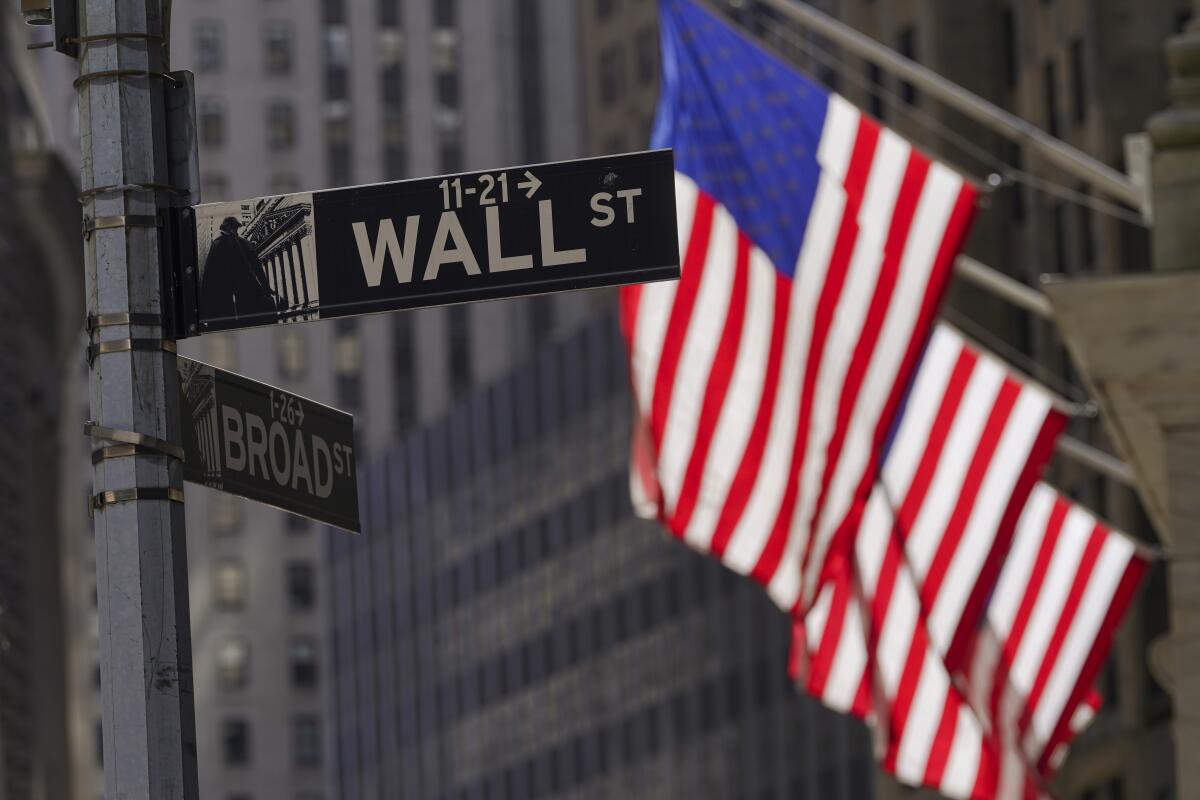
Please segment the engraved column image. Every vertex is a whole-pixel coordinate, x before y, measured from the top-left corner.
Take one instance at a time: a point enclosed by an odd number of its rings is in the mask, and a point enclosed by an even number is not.
[[[181,385],[186,403],[183,425],[185,437],[194,437],[197,447],[184,449],[201,454],[203,479],[204,485],[221,489],[221,462],[220,443],[215,392],[215,378],[213,368],[181,358],[179,364]]]
[[[217,324],[248,319],[263,323],[318,319],[319,298],[315,256],[312,194],[306,193],[263,198],[243,203],[211,204],[197,208],[197,237],[201,269],[200,304],[202,317]]]

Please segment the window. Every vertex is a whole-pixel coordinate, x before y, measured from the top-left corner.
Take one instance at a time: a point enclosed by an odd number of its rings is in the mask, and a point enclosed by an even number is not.
[[[1059,273],[1065,273],[1069,271],[1067,244],[1066,221],[1066,208],[1065,203],[1059,202],[1054,205],[1053,211],[1054,255],[1054,262],[1056,269]]]
[[[1017,42],[1017,31],[1015,14],[1010,6],[1003,9],[1001,17],[1002,61],[1005,86],[1011,91],[1016,88],[1018,81]]]
[[[389,180],[396,180],[406,177],[408,172],[407,155],[407,141],[404,115],[398,108],[385,108],[383,116],[383,136],[385,177]]]
[[[229,637],[220,644],[217,653],[217,669],[218,683],[223,690],[231,691],[243,688],[247,685],[249,678],[250,659],[249,646],[245,640],[239,637]]]
[[[470,321],[468,305],[456,305],[448,309],[448,323],[449,371],[452,395],[458,395],[467,390],[471,382]]]
[[[1043,71],[1043,84],[1047,132],[1055,136],[1059,135],[1059,115],[1057,99],[1057,76],[1055,63],[1051,61],[1045,64]]]
[[[402,25],[401,10],[401,4],[400,0],[379,0],[379,25],[382,27],[398,27]]]
[[[619,47],[614,46],[606,49],[600,54],[599,65],[599,85],[600,97],[602,104],[607,106],[615,104],[620,96],[624,80],[623,73],[622,53]]]
[[[910,26],[902,30],[899,37],[899,46],[901,54],[912,60],[919,60],[916,53],[917,45],[917,35],[914,27]],[[911,82],[901,81],[901,91],[904,102],[912,107],[918,103],[918,94],[915,86]]]
[[[320,721],[315,715],[303,714],[293,718],[292,729],[293,763],[296,768],[311,768],[320,766],[321,760]]]
[[[436,28],[454,28],[457,24],[457,0],[432,0],[434,7],[434,20]]]
[[[1078,215],[1079,251],[1083,264],[1089,267],[1094,267],[1096,254],[1095,241],[1094,220],[1092,209],[1085,203],[1081,203],[1076,206]],[[1076,190],[1086,198],[1090,195],[1086,186],[1079,185]]]
[[[645,85],[651,84],[655,80],[657,69],[657,57],[659,45],[656,32],[652,27],[640,31],[636,37],[637,79],[640,84]]]
[[[218,98],[202,98],[198,104],[198,123],[201,145],[210,148],[219,147],[225,142],[225,125],[224,102]]]
[[[334,366],[337,378],[338,401],[340,405],[357,409],[361,403],[362,342],[358,334],[357,321],[349,319],[338,320],[337,334],[334,345]]]
[[[221,68],[223,59],[223,43],[222,28],[219,22],[208,20],[201,20],[196,23],[195,36],[197,59],[197,67],[200,72],[215,72]]]
[[[202,177],[201,194],[204,202],[211,202],[222,201],[229,197],[230,193],[228,180],[224,175],[215,173],[207,173]]]
[[[306,517],[297,514],[293,514],[284,512],[285,526],[289,534],[294,535],[298,535],[306,533],[311,529],[311,521]]]
[[[348,78],[349,45],[347,28],[343,25],[332,25],[325,30],[325,97],[329,100],[345,100],[349,95]]]
[[[290,101],[282,100],[274,100],[267,105],[267,142],[269,150],[274,151],[291,149],[296,144],[296,124],[294,108]]]
[[[868,100],[869,112],[872,116],[881,121],[885,120],[885,110],[883,96],[881,90],[883,81],[881,68],[876,64],[870,62],[867,66],[868,80],[871,87]]]
[[[518,96],[520,105],[522,146],[526,162],[534,162],[544,160],[545,139],[544,134],[545,118],[543,96],[543,39],[539,13],[539,3],[535,0],[518,0],[515,7],[516,15],[516,49],[518,61]]]
[[[291,73],[293,66],[293,38],[291,25],[285,22],[274,21],[266,24],[263,37],[264,38],[263,49],[265,60],[265,69],[268,75],[286,75]]]
[[[415,348],[413,324],[411,315],[401,314],[394,317],[394,342],[393,346],[395,390],[394,394],[397,429],[402,433],[415,423],[417,416],[415,381]]]
[[[350,123],[348,118],[340,116],[326,121],[326,142],[330,173],[330,182],[336,186],[346,186],[352,182],[352,155],[350,137]]]
[[[346,18],[345,13],[345,5],[344,0],[322,0],[322,21],[327,25],[344,23]]]
[[[1085,58],[1081,39],[1074,39],[1070,46],[1071,76],[1072,110],[1072,118],[1074,122],[1081,123],[1085,120],[1087,109],[1087,98]]]
[[[286,194],[298,192],[300,187],[299,183],[295,175],[291,173],[275,173],[270,180],[270,194]]]
[[[217,562],[214,573],[216,604],[220,610],[229,611],[241,609],[245,605],[246,587],[246,576],[244,567],[241,562],[231,559],[227,559]]]
[[[288,379],[300,379],[307,373],[308,357],[307,339],[303,329],[299,329],[292,327],[281,331],[278,337],[278,366],[281,376]]]
[[[311,689],[316,687],[318,682],[318,671],[316,645],[311,638],[303,637],[298,637],[291,640],[290,651],[290,670],[292,687],[300,689]]]
[[[222,749],[224,761],[227,766],[242,766],[250,763],[251,749],[249,724],[244,718],[227,718],[223,723],[222,730]]]
[[[437,89],[437,101],[440,107],[451,110],[456,110],[460,108],[460,98],[459,81],[457,72],[438,72],[436,77]]]
[[[316,591],[314,570],[312,564],[307,562],[292,562],[287,565],[287,591],[290,608],[295,611],[304,611],[311,610],[315,605],[315,597]]]
[[[389,108],[401,108],[404,103],[404,73],[403,66],[398,62],[389,65],[380,72],[381,93],[384,105]]]

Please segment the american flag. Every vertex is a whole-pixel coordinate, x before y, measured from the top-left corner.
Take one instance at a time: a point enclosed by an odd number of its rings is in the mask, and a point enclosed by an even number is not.
[[[653,144],[675,149],[681,280],[621,290],[636,411],[631,473],[634,504],[686,543],[759,582],[797,624],[796,671],[810,693],[873,724],[885,768],[906,783],[935,787],[952,798],[1034,795],[1094,697],[1075,688],[1041,712],[1046,683],[1090,685],[1095,671],[1077,670],[1082,601],[1053,610],[1041,585],[1004,559],[1046,532],[1026,518],[1047,489],[1033,487],[1064,421],[1045,392],[1017,378],[944,325],[930,336],[936,311],[974,212],[976,194],[969,182],[772,57],[688,0],[663,0],[664,85]],[[1096,527],[1100,550],[1125,554],[1121,595],[1108,595],[1093,569],[1077,563],[1081,592],[1113,601],[1102,616],[1116,625],[1143,565],[1118,534]],[[1032,597],[1037,626],[1077,645],[1069,658],[1049,640],[1028,644],[1012,620],[998,616],[1006,593]],[[1083,655],[1089,665],[1107,654],[1106,638]]]
[[[647,426],[641,438],[654,453],[656,481],[638,487],[673,533],[765,585],[773,599],[787,611],[808,605],[837,540],[852,531],[877,473],[877,456],[921,348],[975,209],[975,190],[962,177],[766,54],[692,3],[682,0],[663,4],[664,80],[654,144],[675,148],[681,280],[630,288],[621,294],[634,391]]]

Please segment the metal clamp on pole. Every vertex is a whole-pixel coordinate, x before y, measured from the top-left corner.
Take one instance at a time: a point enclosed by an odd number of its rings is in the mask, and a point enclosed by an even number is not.
[[[184,492],[180,489],[165,487],[138,487],[129,489],[109,490],[97,493],[89,498],[89,516],[94,516],[94,512],[110,505],[141,500],[164,500],[184,504]]]
[[[100,355],[122,352],[139,351],[165,351],[173,354],[177,352],[176,344],[173,340],[165,339],[141,338],[126,338],[94,343],[89,345],[87,349],[87,362],[89,366],[94,363],[96,357]]]
[[[83,235],[85,240],[90,239],[92,232],[99,230],[134,227],[147,227],[156,228],[161,226],[161,222],[158,217],[150,215],[115,215],[113,216],[98,217],[94,219],[85,216],[83,224]]]
[[[93,80],[107,78],[140,77],[157,77],[178,86],[179,79],[171,74],[163,72],[137,69],[115,69],[113,70],[104,70],[81,75],[73,81],[73,87],[79,89]]]
[[[180,461],[184,461],[185,453],[183,448],[160,438],[135,432],[101,426],[89,420],[84,426],[84,432],[94,440],[106,440],[132,446],[140,450],[121,454],[114,453],[104,457],[119,457],[123,455],[131,455],[139,451],[147,451],[167,456]],[[103,448],[93,452],[93,464],[104,458],[96,458],[96,453],[101,453],[107,450],[115,450],[119,448]]]
[[[120,326],[135,326],[162,327],[163,320],[161,315],[153,313],[108,313],[110,314],[88,315],[85,324],[85,328],[89,335],[101,328]]]

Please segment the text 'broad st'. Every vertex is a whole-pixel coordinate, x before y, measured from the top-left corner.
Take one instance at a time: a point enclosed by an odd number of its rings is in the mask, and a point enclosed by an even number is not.
[[[302,397],[190,359],[177,358],[183,414],[184,467],[187,480],[272,505],[356,532],[360,530],[352,416]]]

